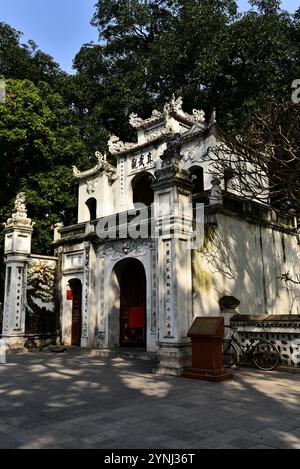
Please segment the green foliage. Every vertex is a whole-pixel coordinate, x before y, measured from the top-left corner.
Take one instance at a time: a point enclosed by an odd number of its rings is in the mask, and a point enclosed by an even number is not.
[[[186,109],[203,108],[209,116],[213,108],[217,109],[218,119],[223,129],[235,133],[247,127],[250,116],[271,99],[290,99],[292,81],[300,76],[300,9],[292,15],[282,11],[278,0],[251,0],[251,10],[244,14],[239,14],[236,0],[97,0],[92,24],[99,29],[99,44],[85,44],[73,60],[77,75],[71,76],[63,73],[51,57],[39,50],[33,41],[21,44],[22,34],[4,23],[0,23],[0,76],[6,77],[8,90],[7,103],[0,106],[0,160],[2,170],[0,176],[0,217],[3,222],[10,215],[12,201],[19,190],[27,191],[29,212],[37,223],[35,230],[34,247],[46,253],[52,236],[50,226],[59,219],[68,224],[75,220],[76,189],[71,170],[73,164],[86,168],[92,164],[87,158],[97,149],[104,151],[109,133],[114,133],[127,140],[135,137],[128,123],[128,114],[137,112],[144,117],[148,116],[153,108],[161,108],[173,93],[183,96]]]
[[[59,220],[68,223],[75,221],[76,201],[76,188],[71,168],[73,164],[86,166],[88,162],[84,145],[78,135],[77,129],[72,124],[72,115],[65,105],[61,96],[57,93],[46,83],[40,82],[37,86],[27,80],[6,80],[7,96],[6,103],[0,105],[0,161],[2,170],[0,176],[0,215],[2,222],[6,220],[17,192],[22,191],[26,192],[29,214],[36,223],[33,242],[34,247],[43,252],[49,252],[49,245],[51,241],[51,225]]]
[[[84,82],[86,109],[85,122],[89,122],[88,135],[83,125],[83,135],[89,137],[95,129],[104,128],[125,138],[134,137],[128,125],[128,114],[134,111],[145,117],[154,107],[159,108],[173,93],[183,95],[185,107],[190,110],[194,107],[202,107],[209,114],[213,108],[217,109],[219,121],[224,130],[239,131],[253,111],[272,97],[289,97],[291,83],[300,71],[299,58],[299,14],[291,15],[279,9],[280,2],[276,0],[252,0],[253,9],[242,15],[238,13],[237,4],[235,0],[175,0],[171,1],[131,0],[97,0],[93,24],[98,28],[101,45],[86,44],[75,58],[74,65],[78,72],[76,80]]]
[[[280,8],[281,0],[249,0],[250,5],[257,7],[260,12],[264,14],[270,14],[277,13]]]
[[[23,79],[28,79],[37,84],[40,81],[44,81],[50,84],[59,86],[66,75],[54,61],[52,57],[38,49],[38,47],[32,39],[26,44],[20,44],[23,34],[5,23],[0,22],[0,74],[6,78]]]

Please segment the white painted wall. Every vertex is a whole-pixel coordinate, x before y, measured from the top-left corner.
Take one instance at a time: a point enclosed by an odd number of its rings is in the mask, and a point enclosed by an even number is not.
[[[97,200],[97,218],[134,209],[133,203],[132,184],[133,179],[139,174],[143,172],[148,172],[153,176],[156,169],[160,168],[162,162],[160,158],[166,148],[166,143],[161,143],[155,146],[150,144],[144,149],[140,150],[125,157],[117,156],[117,171],[118,179],[111,185],[105,173],[100,173],[79,181],[78,214],[78,223],[88,222],[90,218],[89,210],[85,203],[92,197]],[[182,164],[184,169],[188,169],[192,166],[202,166],[204,170],[204,189],[208,191],[211,187],[211,181],[213,177],[209,172],[209,162],[204,160],[204,156],[208,148],[216,143],[215,137],[211,135],[206,138],[199,137],[191,142],[184,145],[182,152],[184,156]],[[95,182],[93,193],[88,193],[88,182]],[[148,156],[151,152],[153,164],[148,164]],[[132,167],[134,159],[136,162],[136,167]],[[142,157],[144,165],[139,164]]]
[[[88,181],[95,181],[95,191],[90,193],[88,192],[87,180],[80,180],[79,183],[78,210],[78,223],[86,222],[90,220],[90,213],[86,203],[90,198],[95,198],[97,201],[97,218],[99,218],[116,213],[116,205],[117,181],[113,184],[110,185],[108,178],[106,174],[102,173],[91,177]]]
[[[220,311],[218,300],[224,296],[234,296],[240,300],[241,304],[237,311],[241,314],[290,314],[300,314],[300,286],[289,284],[289,288],[277,278],[283,273],[295,274],[299,272],[300,250],[296,236],[294,236],[223,215],[219,215],[219,225],[213,239],[208,245],[208,249],[203,252],[194,251],[194,316],[211,315],[218,315]]]

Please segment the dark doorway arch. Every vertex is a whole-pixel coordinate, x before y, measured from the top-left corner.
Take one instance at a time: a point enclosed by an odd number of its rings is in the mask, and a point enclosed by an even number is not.
[[[192,166],[189,170],[191,174],[193,177],[193,182],[194,184],[192,194],[194,213],[194,217],[196,213],[197,212],[195,212],[197,204],[206,204],[207,202],[207,197],[204,191],[204,171],[202,167],[200,166]]]
[[[98,219],[97,218],[97,202],[95,198],[91,198],[87,200],[86,205],[88,208],[90,217],[90,221]]]
[[[72,293],[72,320],[71,341],[72,346],[81,346],[81,340],[82,318],[82,282],[78,279],[73,279],[69,281],[69,285],[71,289]]]
[[[192,166],[189,170],[192,175],[194,178],[193,182],[194,182],[193,192],[193,196],[197,196],[204,193],[204,172],[202,167],[200,166]]]
[[[147,172],[143,172],[143,173],[136,175],[132,182],[133,204],[139,204],[137,203],[143,204],[147,206],[151,206],[154,201],[154,192],[151,186],[154,178],[151,174]]]
[[[120,289],[120,315],[119,319],[120,333],[120,347],[146,347],[146,273],[143,265],[138,259],[124,259],[117,264],[114,269],[117,276]]]

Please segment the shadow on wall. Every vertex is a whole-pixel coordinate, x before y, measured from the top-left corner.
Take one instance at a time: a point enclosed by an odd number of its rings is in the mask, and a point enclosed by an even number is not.
[[[206,225],[204,243],[201,249],[193,252],[193,287],[194,297],[201,301],[201,297],[214,294],[214,301],[217,309],[219,299],[225,296],[234,296],[240,299],[242,312],[246,314],[298,314],[300,291],[300,286],[284,284],[279,278],[283,271],[298,269],[299,261],[299,251],[295,236],[277,232],[269,228],[264,229],[260,226],[236,220],[229,222],[223,217],[218,228],[213,225]],[[286,240],[284,244],[282,240],[284,236]]]

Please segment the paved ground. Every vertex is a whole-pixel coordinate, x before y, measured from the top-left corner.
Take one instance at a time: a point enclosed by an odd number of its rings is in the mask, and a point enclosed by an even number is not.
[[[162,448],[166,449],[185,448],[300,448],[300,374],[274,372],[267,374],[253,370],[244,370],[236,374],[233,382],[213,383],[152,375],[150,371],[150,363],[126,361],[118,358],[93,358],[69,352],[62,355],[44,353],[8,355],[8,365],[0,365],[0,448],[102,448],[107,449]]]

